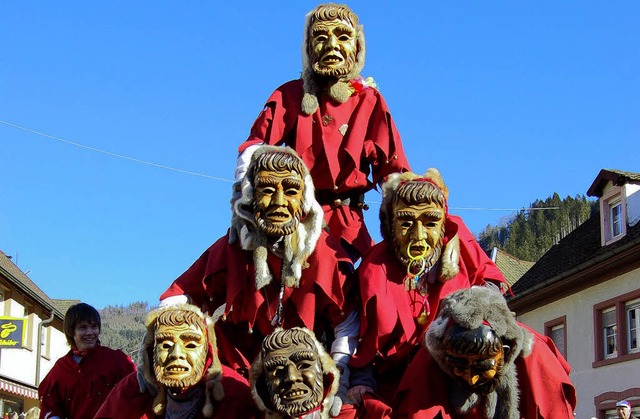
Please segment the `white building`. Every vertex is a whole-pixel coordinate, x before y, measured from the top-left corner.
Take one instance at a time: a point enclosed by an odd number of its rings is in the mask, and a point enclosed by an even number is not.
[[[53,366],[56,360],[69,351],[62,328],[64,313],[70,302],[50,299],[13,263],[7,255],[0,251],[0,418],[6,414],[15,411],[19,413],[39,405],[37,389],[40,382]]]
[[[640,225],[640,174],[611,170],[601,170],[588,191],[588,195],[599,197],[600,211],[555,245],[513,286],[514,297],[509,300],[509,306],[516,313],[519,320],[553,339],[572,367],[571,377],[577,390],[578,404],[576,411],[576,418],[615,418],[615,402],[624,399],[630,401],[635,415],[640,416]]]

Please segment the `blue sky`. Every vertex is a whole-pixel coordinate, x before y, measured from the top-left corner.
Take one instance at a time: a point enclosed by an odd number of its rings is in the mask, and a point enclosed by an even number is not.
[[[139,301],[155,303],[161,292],[228,228],[230,183],[213,178],[232,179],[237,149],[273,88],[299,76],[303,16],[318,3],[306,1],[234,2],[4,2],[0,8],[0,172],[3,181],[0,211],[0,247],[52,298],[80,299],[98,307]],[[348,4],[357,12],[366,32],[367,61],[362,75],[374,77],[390,108],[414,171],[423,172],[429,167],[439,168],[450,190],[450,211],[461,215],[475,234],[514,212],[495,209],[523,208],[539,198],[584,194],[602,167],[639,172],[640,99],[639,2],[510,2],[353,1]],[[208,176],[195,176],[104,154],[8,125],[8,123],[93,148]],[[377,217],[379,194],[368,194],[372,209],[366,214],[370,232],[379,240]]]

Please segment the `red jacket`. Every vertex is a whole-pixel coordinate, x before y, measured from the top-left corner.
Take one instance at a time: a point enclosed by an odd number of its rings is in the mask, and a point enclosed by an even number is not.
[[[135,365],[129,357],[121,351],[98,345],[82,358],[79,364],[75,362],[71,351],[58,360],[39,386],[39,396],[41,400],[41,418],[48,416],[58,416],[62,418],[85,419],[92,419],[95,413],[117,383],[135,369]]]
[[[429,284],[427,293],[428,309],[427,324],[419,325],[416,320],[425,306],[423,298],[418,291],[405,291],[404,280],[407,270],[396,258],[395,254],[385,241],[374,246],[364,258],[358,269],[358,275],[362,304],[360,320],[360,342],[356,353],[349,364],[359,368],[372,365],[378,375],[386,374],[382,389],[378,381],[378,390],[383,400],[388,401],[395,391],[395,385],[417,349],[424,331],[435,317],[441,300],[453,292],[476,285],[483,285],[487,279],[500,283],[506,282],[496,266],[486,255],[459,217],[448,215],[446,220],[445,237],[449,239],[458,234],[460,246],[459,274],[444,283],[436,280],[433,284]],[[395,371],[394,378],[390,377],[387,371]]]
[[[239,244],[230,245],[226,234],[204,252],[202,256],[161,295],[160,299],[178,295],[190,295],[193,304],[210,313],[226,303],[225,320],[216,322],[216,334],[220,360],[224,364],[243,371],[248,368],[259,352],[262,339],[276,328],[271,322],[277,310],[280,272],[282,260],[270,253],[268,263],[274,278],[273,282],[257,292],[255,284],[255,269],[251,252],[243,250]],[[308,267],[303,269],[299,288],[285,288],[283,299],[283,328],[299,326],[312,330],[320,337],[323,330],[332,329],[343,321],[356,307],[353,298],[346,298],[351,289],[351,282],[347,275],[351,263],[343,249],[323,231],[315,249],[308,259]]]
[[[359,93],[355,93],[344,103],[340,104],[330,99],[321,98],[318,110],[312,116],[301,113],[301,103],[304,92],[302,80],[294,80],[286,83],[274,91],[254,123],[248,138],[239,148],[239,153],[252,144],[287,145],[295,149],[308,168],[317,191],[337,193],[369,191],[389,174],[410,170],[408,161],[404,153],[400,136],[382,95],[374,88],[366,88]],[[365,227],[361,209],[348,207],[323,205],[326,220],[333,237],[343,239],[363,253],[371,246],[373,242]]]
[[[140,392],[136,373],[132,373],[120,382],[102,405],[96,415],[94,419],[118,419],[122,418],[133,419],[155,419],[160,417],[153,414],[152,407],[153,397],[149,392]],[[259,416],[251,395],[251,390],[246,380],[229,368],[223,366],[223,377],[221,382],[224,390],[224,399],[219,402],[215,402],[213,418],[245,418],[250,419]],[[201,413],[197,418],[204,418]]]
[[[520,394],[519,410],[521,419],[572,419],[576,403],[576,393],[569,376],[570,368],[551,340],[520,324],[532,333],[535,339],[532,353],[526,357],[519,357],[515,360]],[[450,402],[449,385],[451,378],[443,372],[425,348],[421,347],[406,372],[399,387],[395,399],[394,418],[432,419],[437,417],[443,419],[470,419],[479,417],[476,412],[462,416],[454,412]]]

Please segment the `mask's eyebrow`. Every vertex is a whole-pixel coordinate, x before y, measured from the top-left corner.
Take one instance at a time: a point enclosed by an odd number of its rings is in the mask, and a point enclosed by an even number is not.
[[[295,362],[302,361],[300,360],[305,360],[314,361],[315,357],[313,352],[308,350],[304,350],[302,351],[298,351],[291,355],[290,359]]]
[[[264,362],[264,368],[267,369],[272,369],[279,366],[285,366],[288,360],[284,357],[274,357],[269,359]]]

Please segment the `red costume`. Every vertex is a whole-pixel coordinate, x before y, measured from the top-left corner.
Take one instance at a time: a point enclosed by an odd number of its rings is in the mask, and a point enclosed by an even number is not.
[[[569,378],[570,367],[548,337],[541,335],[522,324],[519,325],[531,332],[535,338],[532,353],[525,357],[518,357],[515,362],[520,393],[519,406],[520,417],[528,419],[571,419],[576,405],[575,389]],[[451,405],[448,384],[452,378],[442,371],[436,362],[425,348],[421,347],[406,372],[399,387],[395,400],[394,417],[401,418],[411,418],[430,419],[434,418],[451,419],[478,418],[478,411],[463,416],[455,412]]]
[[[239,148],[240,154],[250,145],[264,143],[271,145],[287,145],[294,149],[308,167],[315,186],[319,202],[323,205],[325,219],[333,237],[344,240],[352,245],[362,254],[372,246],[373,242],[365,227],[361,208],[356,205],[355,197],[371,189],[389,174],[409,170],[409,165],[402,146],[400,137],[383,97],[375,88],[369,87],[355,93],[344,103],[338,103],[326,98],[320,101],[319,108],[311,115],[304,114],[300,108],[304,92],[302,80],[293,80],[279,87],[266,102],[264,109],[254,123],[248,138]],[[351,198],[351,205],[334,204],[334,199]]]
[[[251,252],[243,250],[238,243],[230,245],[227,234],[215,243],[161,295],[160,300],[177,295],[188,295],[194,304],[211,313],[226,302],[223,320],[215,323],[220,362],[242,372],[247,371],[260,350],[261,340],[275,329],[272,321],[278,309],[279,282],[282,260],[269,252],[267,262],[274,278],[272,282],[260,290],[256,290],[254,265]],[[353,298],[347,298],[350,283],[345,272],[350,269],[351,263],[343,249],[323,231],[314,250],[307,260],[308,267],[302,270],[299,287],[293,288],[285,287],[282,302],[283,329],[296,326],[308,328],[319,336],[344,321],[347,315],[355,309]]]
[[[360,342],[356,354],[352,357],[350,365],[357,368],[373,366],[378,386],[377,393],[387,404],[391,400],[404,370],[417,350],[422,336],[428,326],[436,316],[441,299],[455,291],[475,285],[483,285],[487,279],[499,284],[505,282],[503,275],[482,250],[460,218],[452,215],[447,215],[445,223],[445,244],[457,234],[459,241],[459,272],[451,279],[444,282],[437,280],[428,284],[426,302],[417,290],[405,290],[404,280],[407,274],[407,268],[399,262],[393,250],[386,241],[376,244],[364,258],[358,269],[358,275],[362,302],[361,315]],[[427,322],[421,326],[416,320],[424,309],[427,313]]]
[[[151,419],[160,418],[165,416],[157,416],[153,413],[152,406],[154,396],[146,391],[141,393],[136,373],[132,373],[120,382],[114,389],[97,413],[94,419],[113,419],[117,418],[138,419]],[[253,418],[258,416],[257,410],[254,404],[249,386],[245,379],[229,368],[223,365],[223,376],[221,381],[224,391],[224,398],[219,402],[214,403],[214,412],[212,418]],[[201,412],[196,418],[204,418]]]
[[[136,369],[131,359],[121,351],[97,345],[83,356],[79,363],[75,362],[71,351],[58,360],[39,386],[41,417],[54,417],[80,419],[92,419],[95,413],[117,383]]]

